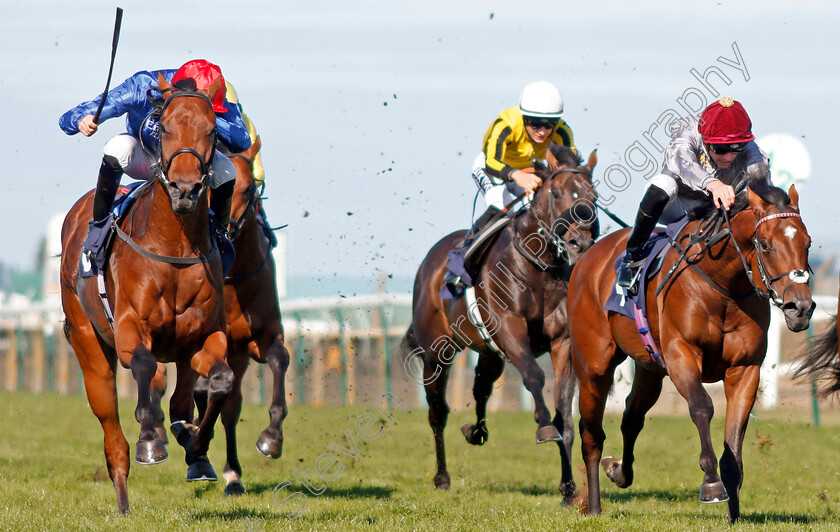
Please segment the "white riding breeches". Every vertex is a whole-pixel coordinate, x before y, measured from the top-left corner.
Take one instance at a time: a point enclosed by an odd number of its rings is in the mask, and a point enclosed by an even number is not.
[[[678,193],[679,189],[677,179],[667,174],[659,174],[648,183],[646,190],[651,186],[656,186],[668,194],[669,199],[659,220],[660,224],[666,225],[675,221],[684,216],[689,212],[698,207],[705,205],[707,202],[695,198],[681,197]]]
[[[105,155],[109,155],[117,159],[125,174],[134,179],[141,180],[152,180],[155,176],[152,166],[156,161],[154,157],[146,152],[137,138],[127,133],[123,133],[115,136],[106,143],[103,150]],[[236,178],[236,170],[230,159],[216,150],[212,162],[212,169],[208,181],[210,188],[215,189],[219,186]]]
[[[506,182],[498,178],[492,177],[487,174],[485,170],[485,156],[482,152],[474,161],[472,169],[472,176],[478,187],[483,192],[486,207],[495,207],[500,210],[507,206],[517,197],[524,192],[524,189],[512,182]],[[514,212],[526,205],[529,204],[529,198],[525,198],[518,206],[513,209]]]

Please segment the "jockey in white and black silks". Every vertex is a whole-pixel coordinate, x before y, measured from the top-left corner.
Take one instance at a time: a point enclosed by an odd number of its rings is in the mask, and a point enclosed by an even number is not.
[[[123,172],[135,179],[146,180],[154,178],[152,166],[157,160],[159,149],[158,121],[153,114],[155,106],[148,96],[150,90],[158,86],[158,72],[173,85],[181,85],[198,90],[206,89],[218,78],[224,79],[219,67],[203,59],[188,61],[177,70],[172,69],[138,72],[107,93],[100,117],[103,121],[126,114],[126,132],[115,136],[106,143],[94,198],[93,225],[107,221]],[[240,152],[249,148],[251,141],[238,107],[226,101],[224,83],[213,101],[219,140],[233,152]],[[211,191],[211,207],[219,224],[226,227],[229,216],[236,169],[229,159],[215,150],[209,184]],[[88,137],[96,132],[98,125],[92,119],[101,99],[101,95],[95,99],[80,104],[62,115],[59,120],[60,128],[70,136],[79,132]],[[89,251],[96,246],[86,240],[85,249]]]
[[[768,156],[755,143],[748,114],[740,103],[730,98],[723,98],[708,106],[698,119],[692,116],[675,121],[671,129],[672,138],[666,150],[662,173],[651,180],[640,205],[632,232],[627,243],[627,251],[620,264],[617,274],[617,285],[632,292],[636,285],[636,276],[643,262],[642,250],[658,221],[667,224],[677,220],[695,208],[708,203],[710,198],[715,206],[728,210],[735,200],[734,181],[745,170],[751,183],[761,182],[771,185]]]

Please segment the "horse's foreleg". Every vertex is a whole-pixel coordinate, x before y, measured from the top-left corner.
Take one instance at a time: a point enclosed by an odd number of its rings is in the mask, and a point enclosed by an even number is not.
[[[193,398],[196,409],[196,417],[193,421],[193,423],[198,424],[205,414],[207,408],[208,394],[209,380],[205,377],[199,376],[196,381],[193,390]]]
[[[712,400],[702,385],[701,376],[695,361],[701,359],[701,355],[693,352],[697,349],[681,340],[677,346],[669,351],[670,356],[668,363],[669,375],[677,390],[687,401],[691,418],[698,430],[701,447],[699,464],[704,473],[704,479],[700,491],[699,498],[700,502],[711,503],[727,501],[728,496],[717,470],[717,460],[711,440],[710,423],[714,413],[714,406]]]
[[[524,319],[508,320],[505,331],[506,341],[500,346],[519,371],[525,387],[532,395],[535,407],[534,418],[538,426],[536,437],[536,443],[544,443],[550,441],[562,441],[562,435],[552,423],[551,416],[543,397],[543,389],[545,381],[544,373],[537,363],[531,350],[527,327]]]
[[[760,365],[743,367],[735,367],[727,370],[724,380],[724,385],[727,402],[727,407],[725,423],[725,441],[720,463],[722,481],[729,496],[728,505],[729,522],[732,523],[740,518],[739,500],[740,490],[743,480],[743,470],[742,451],[744,438],[750,413],[754,405],[760,376]]]
[[[434,435],[437,463],[437,472],[434,478],[434,485],[440,489],[450,489],[450,477],[447,470],[446,463],[444,439],[444,431],[449,411],[445,396],[446,386],[448,378],[449,364],[439,362],[436,353],[425,353],[424,362],[424,384],[429,411],[428,418]]]
[[[270,418],[269,426],[262,431],[256,443],[257,450],[265,456],[276,459],[282,455],[283,441],[282,423],[288,413],[288,409],[286,404],[285,377],[290,361],[290,356],[284,344],[282,334],[275,337],[266,353],[266,358],[273,375],[273,389],[272,402],[269,410]]]
[[[610,457],[605,457],[600,461],[607,475],[618,487],[627,488],[632,484],[634,476],[633,468],[635,443],[644,425],[646,413],[651,409],[658,399],[661,393],[664,374],[650,371],[636,364],[631,392],[627,398],[625,410],[622,418],[621,429],[623,437],[623,453],[621,461]]]
[[[221,413],[221,419],[225,429],[226,445],[226,462],[223,474],[226,484],[224,495],[240,495],[246,492],[241,480],[242,471],[238,458],[236,439],[236,428],[241,410],[242,400],[241,384],[250,360],[246,355],[229,359],[229,364],[234,374],[234,380],[232,389],[224,403]]]
[[[130,469],[129,446],[120,425],[115,375],[116,357],[106,355],[91,326],[80,328],[69,325],[77,320],[87,320],[80,309],[75,318],[68,315],[65,326],[71,346],[79,361],[83,373],[85,390],[91,410],[98,419],[104,431],[104,451],[109,475],[113,483],[116,494],[118,511],[123,515],[129,512],[127,481]]]
[[[151,387],[150,391],[152,406],[155,417],[155,429],[160,439],[164,444],[168,444],[168,438],[167,433],[164,427],[165,419],[165,415],[161,406],[161,401],[166,389],[166,369],[165,364],[158,362],[155,374],[151,382]]]
[[[138,396],[137,406],[135,410],[135,418],[141,424],[140,433],[136,447],[135,460],[142,464],[154,464],[164,462],[169,456],[156,428],[159,417],[156,413],[152,403],[151,383],[157,371],[157,362],[149,350],[144,345],[139,345],[133,350],[130,365],[133,376],[137,384]]]
[[[551,346],[551,356],[554,373],[554,386],[555,416],[553,420],[554,425],[564,438],[557,442],[561,458],[561,480],[559,489],[564,499],[564,504],[570,504],[574,497],[576,489],[573,476],[571,460],[571,451],[574,439],[574,427],[572,421],[572,405],[576,381],[570,355],[570,343],[568,337],[560,339],[555,339]]]
[[[469,443],[475,445],[482,445],[490,438],[486,425],[486,406],[493,389],[494,384],[504,372],[504,360],[495,354],[480,354],[475,370],[475,376],[473,394],[476,401],[476,424],[465,423],[461,428],[462,432]]]
[[[185,360],[176,362],[177,374],[176,386],[170,401],[170,410],[171,430],[177,441],[186,451],[185,460],[189,467],[186,480],[217,480],[216,475],[206,456],[197,456],[191,452],[192,443],[198,431],[198,427],[193,424],[194,403],[193,390],[199,376]]]
[[[198,456],[205,456],[209,447],[213,428],[219,416],[225,400],[233,388],[234,374],[226,362],[227,339],[225,333],[220,330],[212,334],[205,340],[203,348],[191,359],[190,366],[197,373],[208,378],[208,401],[207,410],[192,441],[190,452]]]
[[[586,468],[588,497],[588,510],[590,514],[597,515],[601,513],[599,474],[599,463],[602,455],[605,436],[603,429],[603,415],[608,394],[613,382],[613,372],[611,366],[605,375],[592,375],[587,378],[580,377],[582,372],[578,371],[579,379],[579,398],[581,447],[582,457]]]

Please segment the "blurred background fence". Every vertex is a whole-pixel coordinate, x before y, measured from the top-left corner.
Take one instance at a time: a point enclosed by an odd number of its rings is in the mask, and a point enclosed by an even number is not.
[[[388,391],[414,407],[426,407],[424,391],[406,372],[403,357],[398,348],[411,319],[410,295],[373,294],[364,296],[286,300],[280,302],[291,360],[286,379],[287,400],[290,405],[305,403],[317,406],[366,404]],[[63,334],[63,317],[58,303],[34,303],[21,306],[0,307],[0,388],[9,391],[83,393],[82,377],[76,359]],[[829,325],[829,316],[837,310],[837,297],[817,296],[818,309],[810,333],[794,334],[787,330],[780,313],[774,307],[767,359],[762,371],[761,394],[758,407],[764,409],[787,408],[806,410],[814,408],[811,384],[791,382],[792,360],[805,346],[809,337],[820,333]],[[447,398],[453,411],[473,408],[472,387],[476,354],[470,351],[456,357],[450,370]],[[531,402],[514,367],[510,366],[497,383],[488,410],[530,410]],[[267,403],[271,401],[271,372],[267,366],[252,363],[246,375],[243,389],[246,402]],[[609,404],[610,410],[621,410],[632,376],[632,366],[619,367],[615,389]],[[662,397],[652,413],[678,413],[686,411],[684,402],[667,380]],[[122,398],[136,398],[136,389],[129,370],[119,367],[118,372],[118,392]],[[539,361],[546,373],[546,400],[552,405],[550,358],[544,355]],[[722,385],[706,386],[716,403],[723,400]],[[169,371],[168,394],[174,387],[174,371]]]

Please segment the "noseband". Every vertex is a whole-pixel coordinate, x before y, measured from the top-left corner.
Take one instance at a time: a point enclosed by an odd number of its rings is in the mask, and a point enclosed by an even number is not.
[[[187,147],[176,150],[167,158],[163,152],[163,144],[161,139],[159,147],[159,159],[154,168],[157,176],[165,185],[169,185],[168,172],[175,157],[185,153],[195,156],[199,161],[201,173],[201,182],[204,186],[212,171],[212,161],[215,155],[218,133],[215,126],[213,132],[212,146],[209,158],[209,162],[199,153],[195,149]],[[165,111],[172,101],[180,97],[196,97],[205,101],[212,110],[213,103],[208,97],[201,93],[189,91],[180,91],[177,89],[165,89],[176,91],[168,98],[164,102],[160,110],[160,116],[162,117]]]
[[[796,269],[771,277],[768,273],[762,257],[761,247],[757,234],[757,228],[762,224],[770,220],[780,218],[802,218],[799,213],[787,212],[768,215],[755,222],[752,238],[754,249],[756,253],[757,265],[763,284],[767,287],[766,291],[758,287],[753,280],[753,274],[733,234],[732,239],[748,278],[756,293],[763,298],[772,301],[778,308],[782,308],[787,290],[794,284],[806,284],[810,276],[808,271]],[[789,277],[790,280],[783,290],[781,297],[771,284],[785,277]],[[727,211],[723,210],[724,216],[731,232],[731,226]]]

